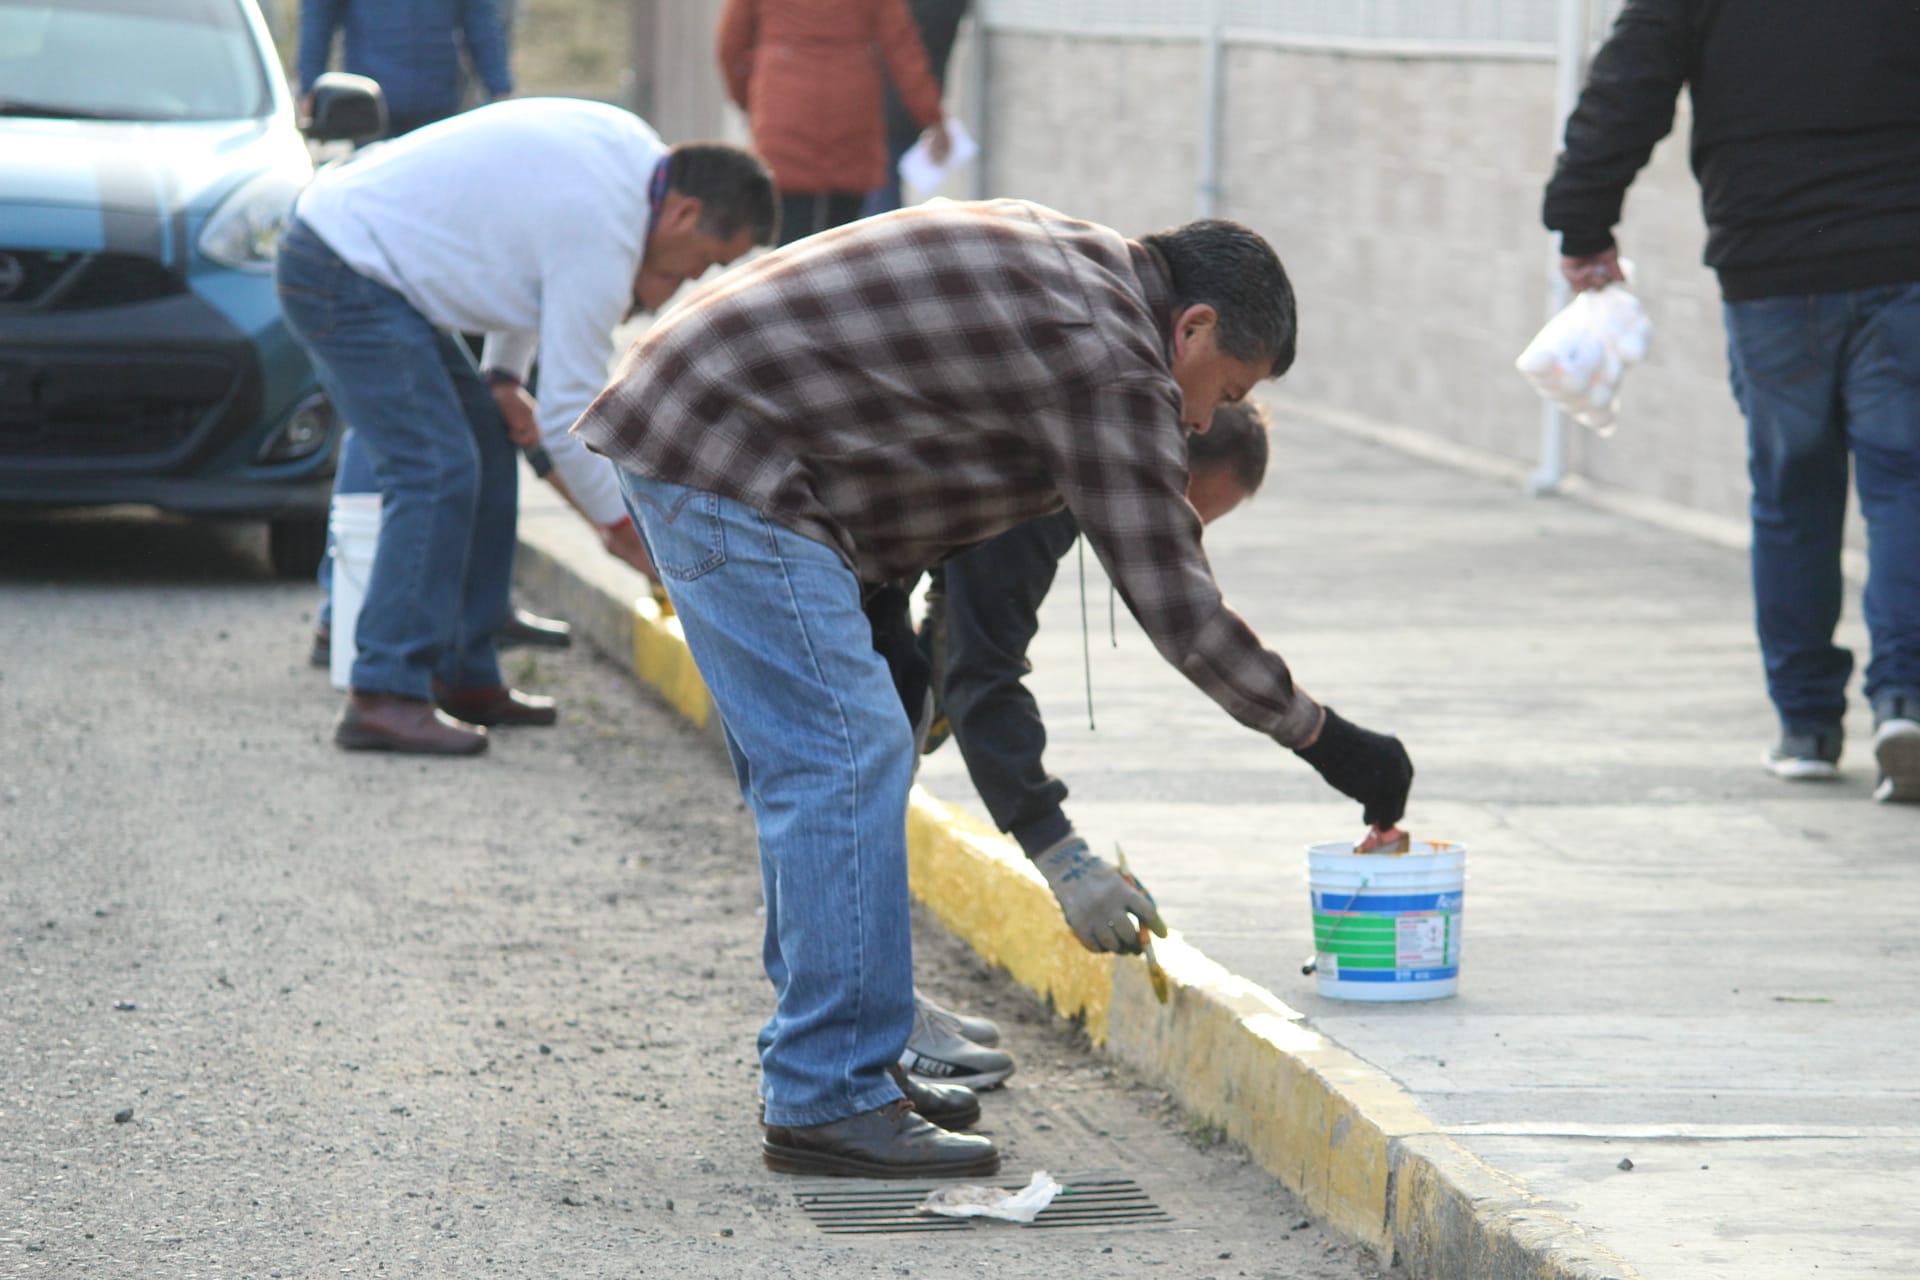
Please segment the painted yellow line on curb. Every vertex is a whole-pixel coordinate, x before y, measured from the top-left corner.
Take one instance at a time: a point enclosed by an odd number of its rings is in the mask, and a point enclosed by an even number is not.
[[[1155,947],[1174,989],[1164,1007],[1154,997],[1141,960],[1086,952],[1067,928],[1043,879],[1011,840],[916,785],[909,805],[907,838],[911,888],[943,925],[1066,1017],[1082,1019],[1092,1040],[1179,1095],[1189,1110],[1220,1126],[1338,1230],[1389,1255],[1388,1143],[1397,1137],[1434,1128],[1409,1097],[1381,1073],[1300,1025],[1300,1015],[1256,985],[1233,975],[1173,934]],[[686,648],[679,621],[645,598],[634,603],[634,670],[694,724],[704,727],[712,717],[711,701]]]
[[[1190,1112],[1219,1127],[1332,1227],[1422,1277],[1552,1280],[1637,1280],[1637,1272],[1444,1133],[1389,1076],[1305,1026],[1303,1016],[1257,985],[1229,972],[1174,933],[1155,947],[1173,989],[1168,1004],[1157,1002],[1141,959],[1087,953],[1068,931],[1042,878],[1009,839],[916,786],[910,800],[907,837],[911,888],[943,925],[1062,1014],[1082,1019],[1096,1045],[1176,1095]],[[711,699],[686,647],[679,621],[643,597],[631,605],[631,669],[699,729],[717,727]],[[533,549],[522,570],[541,579],[572,577],[559,557]]]
[[[712,701],[689,651],[678,617],[667,615],[652,598],[641,598],[633,604],[633,670],[642,680],[656,688],[682,716],[699,729],[706,729],[713,720]]]

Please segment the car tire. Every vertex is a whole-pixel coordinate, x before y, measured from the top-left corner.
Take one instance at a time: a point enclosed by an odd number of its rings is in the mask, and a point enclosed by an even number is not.
[[[328,528],[324,518],[305,517],[275,520],[269,526],[269,555],[274,571],[279,577],[290,579],[311,578],[315,576],[326,550]]]

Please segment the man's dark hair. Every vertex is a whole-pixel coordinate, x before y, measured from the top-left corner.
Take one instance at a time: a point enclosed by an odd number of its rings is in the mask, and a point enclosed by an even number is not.
[[[1269,460],[1269,426],[1267,411],[1257,402],[1243,400],[1218,406],[1205,433],[1191,433],[1187,436],[1189,473],[1205,470],[1229,469],[1241,492],[1250,497],[1257,492],[1264,480]]]
[[[1146,236],[1141,241],[1159,253],[1170,270],[1176,314],[1193,305],[1208,304],[1217,312],[1219,349],[1235,359],[1269,366],[1269,378],[1283,375],[1294,361],[1297,321],[1294,291],[1276,253],[1260,235],[1242,224],[1226,219],[1205,219]]]
[[[728,241],[744,230],[751,230],[754,245],[772,245],[778,234],[778,206],[773,177],[764,162],[752,152],[727,143],[697,142],[677,145],[670,150],[667,171],[668,189],[703,202],[698,228],[703,233]]]

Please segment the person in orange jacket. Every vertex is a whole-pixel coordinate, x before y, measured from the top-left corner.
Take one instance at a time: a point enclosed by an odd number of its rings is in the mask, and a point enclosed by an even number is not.
[[[772,169],[781,194],[782,244],[857,219],[867,192],[882,185],[888,163],[881,63],[912,118],[926,130],[933,157],[943,160],[949,145],[939,91],[906,0],[728,0],[718,28],[718,58],[729,96],[747,114],[754,147]]]

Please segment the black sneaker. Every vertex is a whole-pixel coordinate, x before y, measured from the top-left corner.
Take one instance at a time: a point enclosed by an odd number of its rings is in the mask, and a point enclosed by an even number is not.
[[[944,1129],[955,1131],[972,1128],[981,1118],[981,1108],[976,1094],[965,1086],[933,1084],[914,1080],[897,1064],[889,1069],[893,1079],[915,1111],[924,1118]]]
[[[494,637],[497,648],[525,647],[568,648],[572,645],[571,624],[565,621],[541,617],[516,607]]]
[[[1839,777],[1838,763],[1841,756],[1843,737],[1841,727],[1835,726],[1810,733],[1784,729],[1778,742],[1768,750],[1763,759],[1764,767],[1776,777],[1794,781],[1834,780]]]
[[[1920,699],[1897,696],[1882,701],[1875,708],[1874,752],[1879,774],[1873,799],[1880,802],[1920,803]]]

